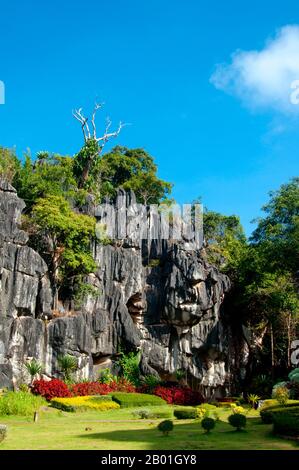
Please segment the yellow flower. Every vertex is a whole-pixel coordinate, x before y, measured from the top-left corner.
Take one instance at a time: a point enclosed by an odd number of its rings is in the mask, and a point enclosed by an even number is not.
[[[101,411],[106,411],[120,408],[120,405],[115,402],[111,400],[106,400],[101,397],[93,396],[78,396],[80,397],[64,398],[55,398],[51,400],[52,405],[57,408],[67,411],[72,411],[83,410],[87,409]]]

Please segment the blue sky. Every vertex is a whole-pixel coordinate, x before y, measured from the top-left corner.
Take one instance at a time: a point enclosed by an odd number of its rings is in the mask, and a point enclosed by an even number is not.
[[[132,147],[143,147],[155,157],[161,177],[174,183],[173,196],[181,203],[188,203],[201,194],[205,206],[226,214],[237,213],[248,234],[252,229],[251,220],[260,214],[260,208],[267,200],[267,193],[298,173],[299,122],[296,108],[288,109],[283,103],[286,81],[299,79],[299,29],[280,30],[287,25],[299,25],[299,5],[297,1],[271,2],[251,1],[246,8],[241,1],[149,0],[98,0],[6,1],[0,0],[0,78],[6,85],[6,104],[0,106],[0,145],[16,148],[19,155],[29,147],[33,154],[40,149],[73,155],[82,145],[81,131],[71,112],[73,108],[82,106],[87,112],[96,100],[106,102],[105,108],[98,117],[98,127],[110,116],[116,127],[120,119],[133,124],[124,129],[116,143]],[[241,51],[258,51],[245,56]],[[274,76],[282,78],[268,85]]]

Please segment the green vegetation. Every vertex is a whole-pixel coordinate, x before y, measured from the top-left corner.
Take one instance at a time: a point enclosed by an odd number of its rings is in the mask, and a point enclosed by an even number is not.
[[[117,362],[117,364],[121,370],[121,375],[127,380],[136,386],[140,386],[140,372],[139,365],[141,357],[140,352],[129,352],[127,355],[120,351],[120,357]]]
[[[173,425],[173,421],[171,420],[165,420],[161,422],[160,422],[158,426],[158,430],[162,432],[164,434],[162,435],[168,436],[171,431],[172,431],[174,426]]]
[[[65,381],[69,383],[72,382],[73,377],[73,373],[74,373],[78,366],[78,360],[74,356],[68,355],[62,355],[64,356],[59,356],[57,359],[59,366],[63,374],[64,378]]]
[[[98,416],[94,411],[75,413],[68,413],[50,408],[42,413],[37,423],[32,423],[32,417],[7,416],[1,417],[1,422],[8,427],[9,432],[6,439],[1,445],[1,449],[72,449],[111,450],[115,449],[124,450],[136,450],[140,449],[149,450],[223,450],[227,449],[278,450],[297,450],[299,445],[294,442],[283,439],[272,433],[272,425],[261,424],[257,411],[251,410],[247,420],[247,433],[235,433],[227,421],[230,410],[226,409],[219,409],[220,419],[213,433],[207,435],[201,428],[197,420],[174,420],[174,428],[167,439],[162,438],[157,426],[158,422],[152,419],[132,419],[133,408],[126,408],[110,411],[101,411]],[[146,408],[154,412],[156,408],[162,411],[162,407]],[[173,407],[165,406],[166,410]]]
[[[42,365],[39,363],[34,359],[32,359],[32,360],[24,364],[24,366],[27,371],[30,375],[31,379],[31,383],[32,383],[36,376],[42,373]]]
[[[282,386],[280,386],[275,388],[272,394],[273,399],[276,399],[279,404],[281,405],[285,405],[287,402],[289,398],[289,391],[286,387]]]
[[[236,431],[240,431],[247,426],[246,425],[247,420],[245,415],[240,413],[232,413],[234,414],[230,415],[228,419],[229,423],[231,426],[236,428]]]
[[[19,391],[20,392],[6,392],[1,396],[0,401],[0,416],[10,415],[19,416],[33,416],[34,412],[38,411],[42,406],[46,406],[47,403],[42,397],[33,395],[31,393]]]
[[[172,418],[173,416],[173,411],[171,407],[158,407],[158,406],[153,409],[155,410],[147,409],[138,409],[132,412],[132,416],[136,417],[140,419],[155,419],[168,418]]]
[[[299,406],[298,401],[297,403],[293,403],[286,405],[283,406],[279,405],[270,406],[263,409],[261,409],[260,414],[262,420],[265,424],[269,424],[273,423],[274,419],[274,416],[280,415],[285,416],[290,415],[295,416],[299,419]]]
[[[142,406],[159,406],[167,404],[163,399],[157,396],[148,394],[134,393],[116,392],[111,394],[113,400],[120,404],[122,408]]]
[[[298,439],[299,433],[299,413],[295,414],[296,413],[292,414],[274,414],[273,417],[273,432],[284,436],[290,436],[297,437]]]
[[[68,412],[74,412],[92,410],[99,412],[102,411],[115,410],[121,407],[113,401],[111,396],[103,395],[105,396],[85,396],[66,398],[55,398],[51,400],[51,406],[60,410]]]
[[[201,426],[206,432],[208,435],[211,431],[211,430],[215,428],[216,423],[214,419],[209,417],[204,417],[201,422]]]
[[[174,411],[174,416],[178,419],[194,419],[198,418],[198,412],[196,408],[192,407],[184,407],[180,408],[176,408]]]

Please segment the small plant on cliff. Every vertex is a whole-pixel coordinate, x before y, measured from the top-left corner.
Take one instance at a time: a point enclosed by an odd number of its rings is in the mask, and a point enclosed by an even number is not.
[[[165,420],[161,422],[160,422],[158,426],[158,430],[162,432],[164,434],[162,435],[168,436],[169,434],[173,429],[173,424],[172,420]]]
[[[32,360],[24,364],[25,368],[30,375],[31,379],[31,383],[32,383],[36,376],[42,373],[42,366],[39,362],[34,359],[32,359]]]
[[[68,382],[72,382],[73,378],[73,374],[76,369],[77,369],[78,365],[78,360],[74,356],[68,355],[62,355],[64,356],[59,356],[57,359],[59,366],[64,376],[65,381]]]

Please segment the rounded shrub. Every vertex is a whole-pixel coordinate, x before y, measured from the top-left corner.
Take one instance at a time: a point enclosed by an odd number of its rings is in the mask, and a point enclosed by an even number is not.
[[[289,398],[289,390],[284,386],[279,386],[274,389],[272,393],[272,398],[276,399],[279,404],[281,405],[285,405],[287,402]]]
[[[7,427],[5,425],[1,425],[0,423],[0,443],[4,440],[7,435]]]
[[[182,408],[178,408],[174,410],[174,416],[178,419],[194,419],[198,418],[198,410],[195,408],[191,408],[186,407]]]
[[[164,434],[162,435],[168,436],[169,432],[171,432],[173,429],[173,424],[172,420],[165,420],[161,422],[160,422],[158,426],[158,430],[162,432]]]
[[[205,417],[201,422],[201,425],[204,430],[208,433],[210,433],[211,430],[214,429],[216,423],[214,419],[209,417]]]
[[[245,415],[240,413],[233,413],[233,414],[229,416],[228,420],[230,425],[236,428],[237,432],[243,430],[241,429],[246,427],[246,422],[247,420]]]

